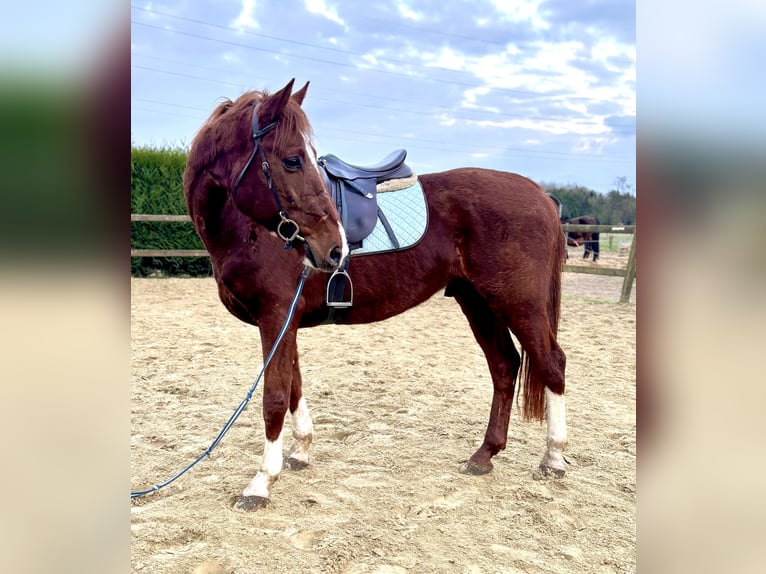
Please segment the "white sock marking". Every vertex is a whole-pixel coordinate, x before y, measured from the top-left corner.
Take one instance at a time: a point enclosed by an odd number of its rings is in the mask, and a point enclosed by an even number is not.
[[[307,463],[309,462],[309,449],[313,439],[313,423],[311,417],[305,398],[303,396],[299,401],[298,406],[292,416],[294,443],[289,454],[290,457],[301,461]]]
[[[547,441],[547,450],[542,462],[542,465],[562,470],[565,470],[566,464],[563,458],[563,450],[567,443],[566,416],[566,404],[564,395],[555,394],[547,388],[545,389],[546,401]]]
[[[281,431],[279,437],[274,442],[267,440],[265,441],[263,457],[260,470],[244,490],[242,496],[257,496],[265,498],[270,498],[270,489],[274,482],[278,479],[282,469],[283,459],[282,451],[283,437],[283,431]]]

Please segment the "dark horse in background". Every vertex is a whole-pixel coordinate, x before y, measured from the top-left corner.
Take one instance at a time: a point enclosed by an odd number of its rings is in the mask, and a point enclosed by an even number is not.
[[[193,223],[210,255],[221,301],[231,314],[259,329],[264,358],[275,342],[305,267],[310,270],[291,323],[266,370],[263,391],[264,450],[260,469],[236,502],[237,509],[253,510],[265,505],[283,468],[298,469],[309,464],[309,448],[313,439],[313,424],[303,392],[296,329],[320,325],[327,315],[325,295],[329,272],[336,271],[350,254],[344,228],[319,171],[310,124],[301,107],[309,84],[292,94],[292,81],[275,93],[252,91],[218,105],[193,139],[183,180],[186,203]],[[484,441],[461,470],[480,475],[493,469],[492,457],[506,447],[509,419],[518,382],[525,420],[547,420],[547,446],[539,468],[546,474],[562,477],[566,469],[563,451],[567,441],[565,414],[565,355],[557,342],[561,291],[561,262],[565,245],[556,209],[539,185],[517,174],[474,168],[464,168],[419,176],[427,202],[428,228],[419,244],[398,252],[352,256],[350,267],[354,275],[354,304],[338,316],[336,323],[357,324],[387,319],[423,302],[442,289],[457,301],[485,355],[492,378],[493,394]],[[283,422],[291,415],[293,444],[285,459],[283,453]],[[438,383],[422,372],[424,389]],[[344,351],[340,347],[330,361],[342,361]],[[518,352],[510,333],[514,333],[522,351]],[[487,404],[464,406],[484,410]]]
[[[594,262],[598,260],[600,251],[599,242],[599,232],[592,232],[570,231],[566,235],[567,245],[577,247],[584,244],[584,251],[583,258],[588,259],[591,255]],[[560,223],[590,225],[600,225],[599,221],[595,217],[588,215],[571,218],[562,218]]]

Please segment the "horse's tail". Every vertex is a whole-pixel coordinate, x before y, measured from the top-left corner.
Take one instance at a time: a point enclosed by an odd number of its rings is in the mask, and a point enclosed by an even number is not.
[[[521,353],[521,367],[520,374],[523,382],[522,391],[524,398],[522,415],[525,420],[544,420],[546,404],[545,393],[546,384],[539,372],[533,377],[529,362],[529,358],[522,346]],[[561,306],[561,299],[562,263],[561,257],[551,258],[550,280],[548,288],[548,316],[550,328],[553,337],[557,336]],[[562,244],[559,251],[565,251],[566,245]],[[559,234],[561,242],[564,235]]]

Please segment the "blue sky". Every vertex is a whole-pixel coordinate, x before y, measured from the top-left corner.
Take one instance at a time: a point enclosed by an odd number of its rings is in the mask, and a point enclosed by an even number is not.
[[[304,107],[313,126],[318,154],[333,153],[355,164],[373,163],[400,146],[408,150],[408,162],[418,174],[465,166],[478,166],[521,173],[539,182],[582,185],[603,193],[613,189],[618,176],[635,187],[636,109],[635,2],[622,0],[464,0],[398,0],[385,2],[349,0],[244,0],[211,2],[135,0],[131,4],[131,136],[133,145],[188,145],[206,117],[222,98],[233,98],[250,89],[278,90],[294,77],[298,86],[311,81]]]

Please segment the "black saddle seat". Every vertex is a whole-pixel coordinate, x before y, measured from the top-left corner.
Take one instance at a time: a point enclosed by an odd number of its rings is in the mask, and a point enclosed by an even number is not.
[[[336,177],[347,180],[366,179],[373,179],[378,183],[392,179],[411,177],[413,171],[404,163],[407,153],[405,149],[400,149],[391,153],[375,165],[369,166],[359,166],[348,163],[330,153],[319,158],[319,163],[331,174]]]

